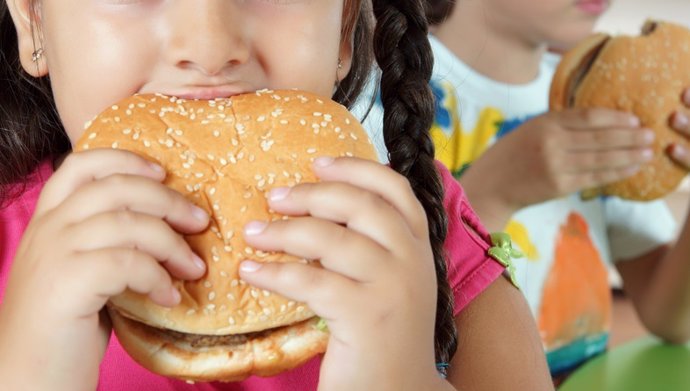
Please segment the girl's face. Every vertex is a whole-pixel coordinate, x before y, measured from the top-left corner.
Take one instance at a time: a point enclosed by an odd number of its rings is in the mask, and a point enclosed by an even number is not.
[[[349,70],[351,49],[348,44],[341,45],[341,27],[343,19],[343,0],[43,0],[37,7],[37,25],[40,36],[37,45],[44,48],[44,62],[39,73],[47,73],[50,77],[58,110],[68,135],[73,143],[81,136],[84,123],[117,101],[135,93],[163,93],[182,97],[207,99],[228,96],[264,88],[298,88],[331,97],[337,78],[343,78]],[[18,3],[12,13],[19,32],[23,63],[29,72],[37,72],[36,65],[29,62],[33,48],[26,44],[32,30],[21,27],[28,22],[21,16],[23,6],[27,11],[32,0],[12,0],[8,4]],[[338,69],[339,58],[343,68]]]
[[[507,33],[521,37],[536,45],[547,44],[557,47],[566,48],[571,46],[591,33],[597,20],[609,7],[611,0],[459,0],[463,1],[483,1],[486,5],[487,21],[493,20]]]

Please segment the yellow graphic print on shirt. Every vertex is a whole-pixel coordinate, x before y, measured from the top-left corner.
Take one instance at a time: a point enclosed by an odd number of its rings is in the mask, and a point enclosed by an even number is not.
[[[436,158],[446,166],[456,178],[475,160],[485,152],[495,139],[517,127],[517,122],[507,127],[505,119],[500,110],[490,107],[484,108],[481,112],[475,127],[470,133],[463,130],[458,111],[457,94],[453,86],[446,82],[432,81],[431,85],[436,101],[435,121],[431,129],[431,136],[436,149]],[[531,241],[527,229],[519,222],[511,220],[503,230],[510,235],[514,244],[525,254],[526,258],[533,261],[539,258],[537,248]]]

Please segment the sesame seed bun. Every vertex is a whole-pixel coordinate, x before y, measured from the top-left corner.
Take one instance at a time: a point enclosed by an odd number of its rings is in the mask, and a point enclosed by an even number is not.
[[[686,169],[671,160],[665,150],[674,142],[689,148],[690,143],[669,125],[669,116],[681,106],[680,98],[685,88],[690,85],[690,72],[686,69],[690,61],[690,29],[670,23],[649,21],[643,26],[641,36],[612,36],[597,34],[590,37],[565,54],[553,78],[550,93],[550,106],[553,111],[573,107],[584,108],[603,107],[633,113],[640,119],[642,126],[652,129],[657,135],[653,146],[654,158],[642,167],[638,173],[627,179],[594,189],[586,189],[581,195],[586,199],[602,195],[612,195],[627,199],[643,201],[657,199],[675,190],[687,173]]]
[[[302,303],[250,286],[239,278],[239,263],[247,258],[262,262],[311,262],[282,253],[264,252],[254,249],[243,240],[242,229],[251,220],[273,221],[286,218],[268,209],[266,195],[272,188],[318,181],[310,169],[314,158],[321,156],[351,156],[376,160],[376,153],[361,125],[345,108],[329,99],[294,90],[264,91],[209,101],[180,99],[161,95],[136,95],[117,103],[90,122],[75,149],[112,148],[130,150],[162,165],[168,173],[164,183],[209,213],[211,217],[209,228],[200,234],[185,237],[192,249],[207,263],[207,274],[198,281],[173,281],[182,294],[182,302],[174,308],[165,308],[155,304],[142,295],[129,291],[112,298],[108,305],[118,338],[133,358],[149,369],[168,376],[201,381],[215,380],[236,381],[252,374],[270,375],[295,366],[325,349],[328,333],[313,326],[318,320],[310,309]],[[193,341],[214,342],[214,336],[220,347],[191,348]],[[228,336],[240,336],[240,343],[227,344]],[[163,339],[160,330],[170,330]]]

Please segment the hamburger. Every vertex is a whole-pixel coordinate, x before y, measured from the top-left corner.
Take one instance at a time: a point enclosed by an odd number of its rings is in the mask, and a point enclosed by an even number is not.
[[[550,109],[555,110],[601,107],[633,113],[640,119],[642,126],[653,130],[657,134],[652,148],[654,152],[653,159],[641,167],[640,171],[631,177],[599,188],[583,190],[582,197],[586,199],[602,195],[611,195],[632,200],[646,201],[660,198],[674,190],[686,175],[688,171],[670,159],[666,151],[672,143],[690,147],[688,140],[672,129],[669,122],[670,115],[680,107],[683,90],[690,85],[690,30],[674,24],[649,20],[643,27],[640,36],[611,36],[604,34],[594,34],[565,54],[553,78],[550,93]]]
[[[325,350],[329,334],[314,313],[302,303],[250,286],[239,278],[239,263],[247,258],[260,262],[308,262],[319,268],[318,261],[300,259],[280,252],[262,252],[247,245],[241,236],[244,225],[252,220],[274,221],[287,218],[268,209],[266,195],[271,188],[317,181],[310,165],[317,156],[351,156],[375,160],[375,151],[361,125],[345,108],[329,99],[294,90],[274,91],[265,90],[224,99],[208,100],[187,100],[161,95],[135,95],[115,104],[90,122],[74,149],[114,148],[132,151],[164,167],[167,173],[164,183],[210,214],[210,224],[204,232],[184,237],[190,246],[207,264],[207,274],[197,281],[173,281],[182,294],[182,303],[172,308],[157,306],[144,295],[129,291],[110,299],[107,307],[118,339],[134,360],[152,372],[189,381],[238,381],[250,375],[270,376],[297,366]]]

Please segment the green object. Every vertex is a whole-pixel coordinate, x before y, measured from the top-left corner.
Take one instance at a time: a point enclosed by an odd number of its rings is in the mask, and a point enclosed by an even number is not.
[[[492,247],[488,249],[488,254],[504,266],[508,272],[513,285],[520,288],[515,275],[515,267],[513,263],[513,258],[520,258],[525,256],[521,252],[513,247],[510,235],[504,232],[490,233],[490,238]]]
[[[559,391],[685,391],[690,390],[690,345],[680,346],[666,344],[655,338],[644,338],[615,348],[608,352],[593,359],[574,372],[559,389]]]
[[[322,318],[320,318],[316,326],[317,329],[324,332],[328,332],[328,326],[326,320]]]

